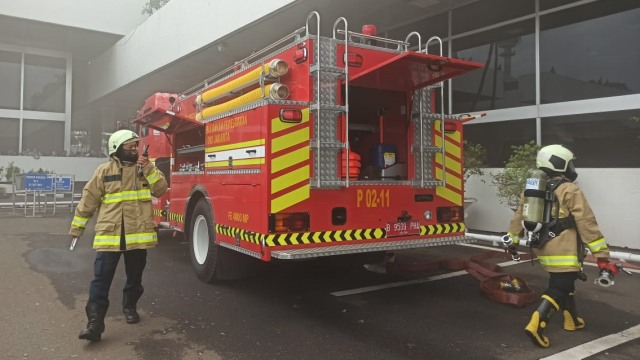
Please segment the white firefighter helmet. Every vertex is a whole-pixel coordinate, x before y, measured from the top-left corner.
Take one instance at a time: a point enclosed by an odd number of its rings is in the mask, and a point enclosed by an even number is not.
[[[139,136],[134,132],[130,130],[118,130],[112,134],[109,138],[108,142],[108,146],[109,156],[113,155],[121,145],[127,142],[134,141],[139,141]]]
[[[578,177],[572,160],[575,159],[574,154],[569,150],[561,145],[556,144],[543,147],[538,152],[536,160],[536,166],[550,175],[555,174],[562,174],[572,181],[573,181]]]

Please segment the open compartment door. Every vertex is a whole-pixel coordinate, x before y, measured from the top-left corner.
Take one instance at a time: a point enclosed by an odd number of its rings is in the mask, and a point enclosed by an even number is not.
[[[349,85],[399,91],[412,91],[427,86],[482,67],[482,64],[429,54],[413,52],[405,52],[349,78]]]
[[[166,110],[157,110],[143,116],[134,119],[134,123],[167,133],[168,134],[173,134],[189,130],[198,127],[203,127],[204,125],[202,122],[175,114],[174,112]]]
[[[173,134],[204,126],[204,123],[174,111],[175,98],[172,94],[156,93],[147,100],[138,117],[133,120],[134,123],[169,134]]]

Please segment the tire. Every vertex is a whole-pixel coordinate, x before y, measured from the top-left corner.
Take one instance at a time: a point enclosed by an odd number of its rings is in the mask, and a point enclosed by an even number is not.
[[[204,199],[200,199],[194,209],[190,225],[190,254],[192,267],[200,280],[207,283],[212,283],[218,281],[217,272],[219,247],[216,243],[216,238],[212,213],[209,203]]]

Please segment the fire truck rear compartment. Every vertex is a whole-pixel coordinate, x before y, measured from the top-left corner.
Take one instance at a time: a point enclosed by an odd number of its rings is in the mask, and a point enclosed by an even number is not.
[[[350,88],[349,139],[350,150],[360,157],[360,164],[354,162],[350,167],[360,171],[350,171],[353,180],[357,175],[357,180],[407,180],[408,144],[409,119],[407,108],[407,96],[405,92],[359,87]],[[343,176],[345,171],[344,158],[343,160]]]

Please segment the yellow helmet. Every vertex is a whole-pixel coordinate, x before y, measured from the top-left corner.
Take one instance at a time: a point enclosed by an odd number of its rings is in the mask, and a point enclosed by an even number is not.
[[[127,142],[132,141],[139,141],[139,136],[134,132],[130,130],[118,130],[112,134],[109,138],[108,142],[108,146],[109,156],[113,155],[121,145]]]

